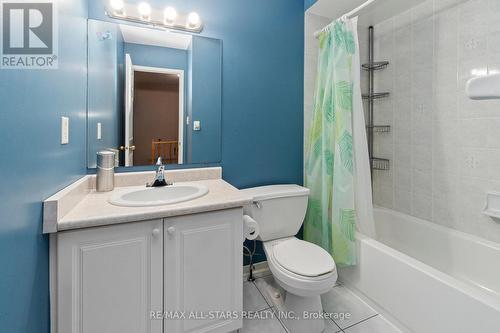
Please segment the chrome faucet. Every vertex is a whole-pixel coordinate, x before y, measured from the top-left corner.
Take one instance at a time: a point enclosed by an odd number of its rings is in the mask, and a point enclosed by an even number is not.
[[[160,187],[170,185],[172,185],[172,182],[167,182],[164,173],[165,166],[162,164],[162,160],[159,156],[155,165],[159,167],[158,168],[156,172],[155,178],[152,184],[147,184],[148,187]]]

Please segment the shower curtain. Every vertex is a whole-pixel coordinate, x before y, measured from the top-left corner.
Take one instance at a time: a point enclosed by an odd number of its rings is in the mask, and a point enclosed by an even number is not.
[[[319,34],[319,55],[312,121],[306,144],[305,167],[305,186],[311,190],[304,228],[304,238],[319,245],[330,252],[338,266],[347,266],[357,264],[355,237],[356,229],[371,237],[375,237],[372,206],[370,173],[364,116],[361,99],[359,49],[357,33],[357,18],[351,19],[344,17],[332,23],[330,29]]]

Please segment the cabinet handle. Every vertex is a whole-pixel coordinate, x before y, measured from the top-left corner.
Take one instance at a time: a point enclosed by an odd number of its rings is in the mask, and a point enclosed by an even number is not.
[[[156,229],[153,229],[152,233],[153,237],[158,237],[160,234],[160,230],[158,228],[154,228]]]
[[[167,229],[167,233],[170,235],[174,235],[176,230],[175,227],[168,227]]]

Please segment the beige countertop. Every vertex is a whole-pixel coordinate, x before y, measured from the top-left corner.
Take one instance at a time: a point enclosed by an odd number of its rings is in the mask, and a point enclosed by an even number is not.
[[[147,207],[123,207],[110,204],[108,201],[113,192],[97,192],[93,190],[65,216],[58,223],[58,231],[66,230],[128,222],[140,221],[173,216],[184,215],[230,208],[240,207],[246,204],[251,203],[251,199],[245,196],[235,188],[220,178],[215,180],[202,180],[188,183],[205,185],[210,190],[207,194],[199,198],[192,200],[175,204]]]
[[[73,185],[50,198],[45,201],[44,222],[44,233],[51,233],[60,231],[130,222],[142,221],[146,220],[199,213],[218,210],[241,207],[252,202],[251,198],[220,178],[211,176],[212,179],[200,179],[190,180],[185,182],[205,185],[209,190],[207,194],[193,200],[167,205],[144,207],[123,207],[110,204],[108,200],[114,192],[96,192],[92,185],[92,178],[79,180]],[[136,186],[139,184],[128,183],[125,185]],[[181,185],[185,181],[174,182]],[[86,186],[90,187],[86,190],[82,190]],[[127,186],[114,188],[121,189]]]

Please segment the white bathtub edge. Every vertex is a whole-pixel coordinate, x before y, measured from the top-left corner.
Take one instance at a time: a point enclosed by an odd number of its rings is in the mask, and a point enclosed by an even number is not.
[[[413,268],[422,271],[439,281],[454,289],[490,306],[500,312],[500,301],[494,296],[489,294],[485,291],[481,292],[478,288],[474,287],[469,284],[440,271],[439,270],[424,263],[412,257],[390,247],[380,242],[360,233],[355,236],[360,241],[365,242],[370,245],[376,247],[381,251],[393,257],[399,261],[406,263]]]

